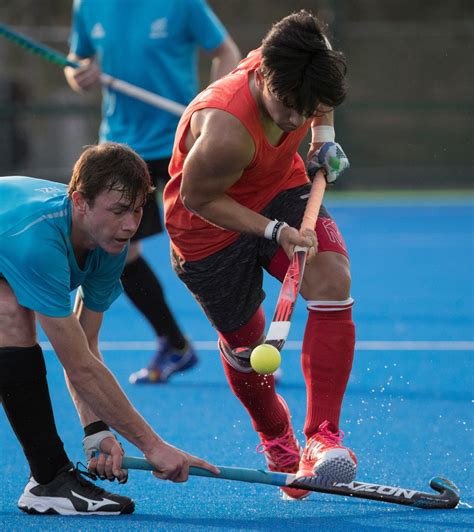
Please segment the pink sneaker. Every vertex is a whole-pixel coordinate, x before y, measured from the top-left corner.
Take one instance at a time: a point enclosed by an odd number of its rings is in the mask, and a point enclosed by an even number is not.
[[[355,454],[349,448],[342,446],[342,441],[345,434],[340,430],[335,432],[330,429],[331,425],[328,421],[324,421],[319,427],[318,432],[309,439],[305,447],[297,474],[297,478],[304,477],[316,477],[318,483],[323,484],[330,484],[338,482],[345,483],[350,483],[356,477],[357,461]]]
[[[272,439],[267,439],[262,433],[258,433],[261,440],[261,442],[256,449],[258,453],[263,453],[270,471],[289,473],[296,473],[298,470],[302,449],[295,435],[291,425],[291,419],[289,410],[287,404],[281,396],[278,396],[279,400],[283,406],[288,416],[288,428],[286,432],[279,436]],[[300,499],[309,495],[309,491],[293,488],[281,487],[284,498],[295,499]]]

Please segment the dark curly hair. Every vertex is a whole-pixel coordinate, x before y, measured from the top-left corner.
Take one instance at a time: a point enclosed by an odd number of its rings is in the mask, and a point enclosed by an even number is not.
[[[340,52],[332,49],[325,35],[325,25],[315,16],[304,9],[286,17],[274,25],[262,42],[262,60],[261,71],[272,93],[286,106],[295,109],[300,115],[313,116],[319,103],[332,107],[340,105],[345,99],[347,92],[347,82],[345,77],[347,70],[345,56]]]

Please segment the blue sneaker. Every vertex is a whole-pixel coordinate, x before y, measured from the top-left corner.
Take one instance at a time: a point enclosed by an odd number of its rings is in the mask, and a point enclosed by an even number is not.
[[[163,340],[160,345],[157,352],[150,363],[147,368],[143,368],[137,372],[132,373],[129,378],[130,384],[143,384],[166,383],[172,374],[190,369],[198,363],[198,358],[195,350],[191,343],[187,342],[185,347],[179,351],[171,346],[167,340]]]

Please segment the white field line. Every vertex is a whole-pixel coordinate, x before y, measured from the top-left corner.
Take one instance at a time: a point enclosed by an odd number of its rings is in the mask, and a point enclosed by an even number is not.
[[[474,341],[358,341],[356,344],[356,350],[361,351],[474,351]],[[104,341],[99,343],[101,351],[155,351],[157,346],[155,341]],[[217,341],[193,341],[193,345],[199,350],[217,350]],[[301,341],[287,341],[285,345],[285,349],[292,350],[300,350],[302,345]],[[41,347],[45,350],[52,350],[52,345],[48,342],[41,342]]]

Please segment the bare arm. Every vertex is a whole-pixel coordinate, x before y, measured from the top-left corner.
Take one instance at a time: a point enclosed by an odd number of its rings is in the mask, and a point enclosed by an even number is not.
[[[138,447],[158,470],[157,477],[174,481],[185,481],[188,477],[189,465],[196,465],[217,472],[215,467],[166,443],[155,433],[130,403],[114,377],[102,362],[91,353],[86,336],[75,314],[62,318],[53,318],[37,313],[40,324],[48,337],[75,391],[88,406],[83,411],[84,415],[93,412],[106,423],[114,428],[125,438]],[[114,475],[120,477],[120,459],[114,466]]]
[[[317,130],[319,126],[329,126],[334,128],[334,110],[326,108],[322,104],[322,109],[318,110],[315,116],[312,121],[311,126],[311,141],[307,155],[307,162],[309,162],[313,154],[321,147],[323,143],[317,141]]]
[[[210,52],[213,58],[211,66],[210,79],[212,82],[222,77],[234,69],[242,57],[239,49],[236,44],[230,36],[227,36],[226,40],[218,47]]]
[[[270,220],[238,203],[226,194],[227,190],[239,180],[245,168],[251,162],[255,150],[253,140],[240,122],[235,117],[221,110],[210,109],[195,113],[191,121],[191,135],[195,141],[185,161],[181,189],[181,198],[186,208],[210,222],[222,228],[242,233],[248,233],[263,236],[265,227]]]
[[[86,308],[78,291],[76,298],[74,312],[77,317],[86,337],[90,351],[95,358],[102,362],[103,358],[99,350],[99,332],[103,319],[103,313],[94,312]],[[83,401],[71,382],[66,371],[64,371],[66,383],[80,418],[82,426],[84,427],[100,419],[93,411],[86,402]]]
[[[38,314],[39,320],[67,374],[68,378],[76,393],[80,395],[87,406],[84,411],[94,412],[101,419],[109,425],[113,427],[128,440],[145,452],[162,441],[154,432],[129,402],[115,378],[102,362],[92,354],[89,348],[86,336],[77,318],[74,314],[64,318],[53,318]]]
[[[223,111],[214,109],[207,109],[195,113],[191,120],[191,128],[185,143],[190,149],[183,168],[183,176],[181,188],[181,198],[186,208],[213,224],[232,231],[263,237],[265,229],[270,220],[258,213],[238,203],[225,192],[239,180],[244,170],[253,159],[255,149],[253,141],[244,126],[233,116]],[[282,231],[280,243],[291,256],[293,245],[309,246],[313,243],[292,228],[286,228]]]

